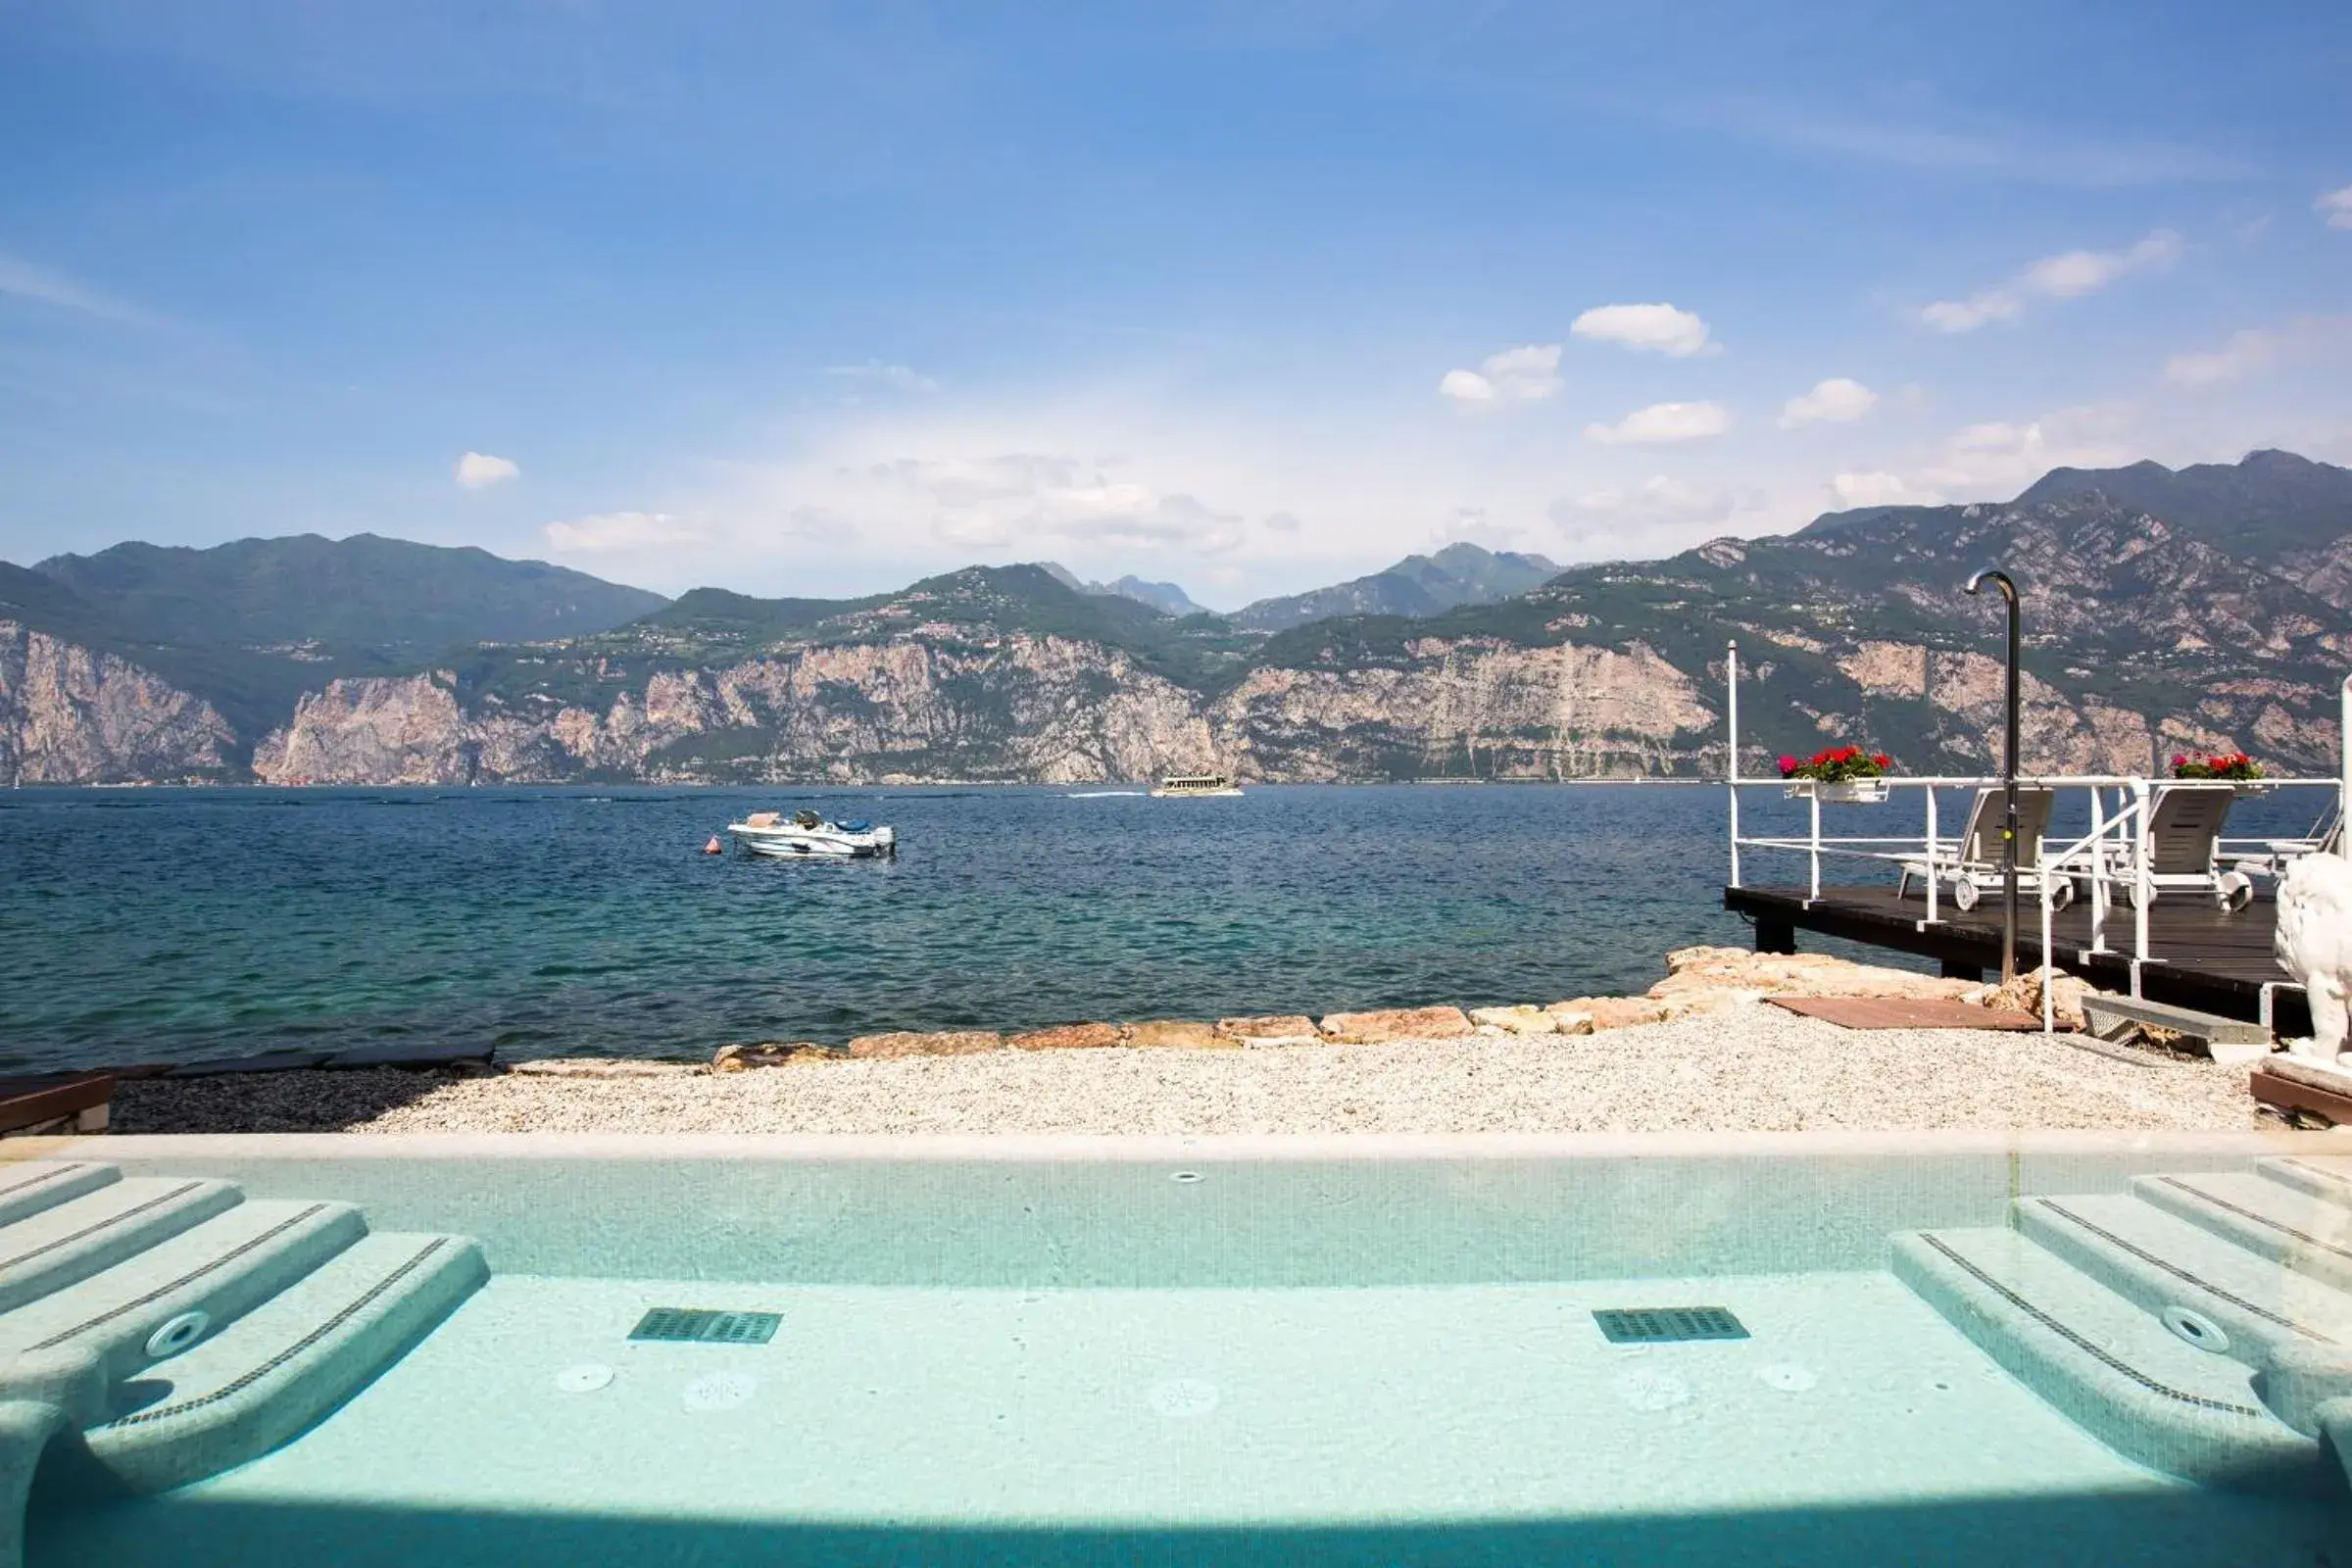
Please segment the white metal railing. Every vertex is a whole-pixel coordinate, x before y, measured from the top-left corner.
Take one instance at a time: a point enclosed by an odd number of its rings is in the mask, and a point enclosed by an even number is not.
[[[2130,774],[2019,775],[2018,786],[2086,792],[2090,830],[2054,850],[2046,833],[2032,865],[2020,865],[2019,887],[2036,889],[2044,963],[2055,963],[2053,924],[2060,883],[2088,883],[2090,953],[2108,953],[2107,926],[2115,887],[2123,886],[2132,906],[2132,992],[2138,995],[2140,966],[2150,962],[2150,911],[2157,894],[2148,827],[2160,781]],[[1823,832],[1821,793],[1808,789],[1807,828],[1802,836],[1742,833],[1740,800],[1742,789],[1789,788],[1782,778],[1742,778],[1740,769],[1738,648],[1735,641],[1727,650],[1728,789],[1731,886],[1743,887],[1744,850],[1803,855],[1808,902],[1821,898],[1825,858],[1855,859],[1925,873],[1925,927],[1941,923],[1938,885],[1943,875],[1970,876],[1963,843],[1945,836],[1939,819],[1936,790],[1999,788],[2002,780],[1986,776],[1903,776],[1874,780],[1890,795],[1914,789],[1923,795],[1922,833],[1882,836],[1828,835]],[[2216,868],[2278,875],[2291,858],[2323,849],[2326,833],[2317,827],[2304,837],[2217,840]],[[2282,789],[2328,790],[2339,824],[2352,801],[2352,676],[2345,677],[2340,695],[2345,755],[2339,777],[2265,779],[2257,787],[2263,794]],[[2352,830],[2338,829],[2337,852],[2352,858]],[[2052,1027],[2050,988],[2043,989],[2044,1027]]]

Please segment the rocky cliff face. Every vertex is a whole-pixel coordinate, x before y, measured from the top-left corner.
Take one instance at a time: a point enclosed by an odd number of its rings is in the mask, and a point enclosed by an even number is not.
[[[1396,663],[1340,669],[1257,668],[1206,710],[1221,751],[1248,776],[1283,781],[1452,775],[1508,778],[1630,777],[1695,769],[1710,744],[1720,765],[1721,736],[1707,736],[1718,715],[1690,677],[1639,643],[1624,652],[1568,645],[1525,648],[1495,638],[1413,638]]]
[[[113,656],[94,653],[10,620],[0,620],[0,777],[26,784],[83,784],[218,778],[231,773],[235,738],[227,724],[210,705]]]
[[[256,748],[255,774],[270,783],[489,783],[601,776],[668,779],[1022,779],[1053,783],[1123,781],[1213,766],[1281,782],[1449,774],[1511,777],[1631,776],[1695,768],[1715,714],[1690,678],[1651,653],[1420,639],[1403,666],[1331,671],[1261,668],[1213,701],[1140,669],[1116,651],[1052,638],[1010,637],[976,657],[914,644],[810,649],[717,669],[659,673],[599,710],[574,704],[461,706],[452,674],[338,681],[303,702],[293,721]]]
[[[1838,664],[1868,695],[1923,701],[1945,726],[1946,748],[1988,771],[1997,765],[2002,743],[2005,672],[2001,662],[1984,655],[1936,653],[1919,645],[1870,641]],[[2156,766],[2159,741],[2145,717],[2094,698],[2077,702],[2028,671],[2021,676],[2021,762],[2034,771],[2147,775]],[[2164,739],[2208,750],[2214,744],[2168,732]],[[1845,725],[1842,715],[1831,715],[1824,734],[1841,733]]]
[[[874,780],[945,777],[1073,782],[1139,778],[1226,760],[1193,694],[1137,666],[1118,651],[1059,638],[1015,636],[973,652],[904,641],[871,646],[808,647],[713,669],[663,671],[601,704],[491,697],[464,708],[452,673],[338,681],[302,703],[290,724],[256,747],[255,773],[270,783],[483,783],[579,778]]]

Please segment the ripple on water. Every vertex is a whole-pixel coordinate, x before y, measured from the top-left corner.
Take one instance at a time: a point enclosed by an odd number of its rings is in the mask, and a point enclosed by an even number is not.
[[[592,791],[10,791],[0,863],[0,1066],[188,1059],[257,1052],[297,1040],[323,1050],[387,1036],[495,1044],[515,1054],[699,1054],[720,1043],[971,1024],[1008,1028],[1085,1019],[1323,1011],[1446,1002],[1474,1005],[1642,989],[1672,945],[1745,941],[1746,928],[1720,908],[1723,794],[1691,788],[1260,788],[1202,811],[1139,800],[1069,801],[1062,788],[644,791],[605,785]],[[904,845],[896,862],[808,865],[701,855],[710,834],[748,810],[802,803],[894,822]],[[138,810],[139,854],[123,854],[122,810]],[[1780,803],[1749,797],[1760,833]],[[2248,801],[2246,834],[2270,831]]]

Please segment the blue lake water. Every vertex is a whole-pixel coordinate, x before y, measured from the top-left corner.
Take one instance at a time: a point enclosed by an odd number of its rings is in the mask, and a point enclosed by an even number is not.
[[[492,1043],[505,1054],[694,1055],[728,1042],[808,1038],[838,1043],[861,1032],[1458,1003],[1467,1005],[1640,991],[1659,977],[1668,949],[1699,942],[1744,943],[1745,924],[1719,908],[1726,867],[1721,788],[1632,786],[1257,787],[1239,800],[1160,801],[1100,788],[16,791],[0,795],[0,1067],[197,1060],[285,1047],[331,1049],[401,1041]],[[751,809],[801,805],[896,824],[903,846],[896,861],[788,863],[700,854],[707,837]],[[1761,810],[1795,830],[1795,808],[1750,792],[1751,832]],[[1749,880],[1795,880],[1801,861],[1752,862]],[[1874,832],[1880,808],[1843,808],[1844,832]]]

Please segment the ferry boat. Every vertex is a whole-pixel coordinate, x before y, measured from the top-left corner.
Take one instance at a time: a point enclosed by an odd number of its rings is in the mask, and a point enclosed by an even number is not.
[[[1156,798],[1195,797],[1239,797],[1243,792],[1230,776],[1220,773],[1164,776],[1150,793]]]
[[[780,858],[896,858],[895,829],[888,825],[876,826],[865,820],[832,821],[811,810],[804,809],[787,816],[777,811],[756,812],[728,826],[727,832],[752,855]]]

